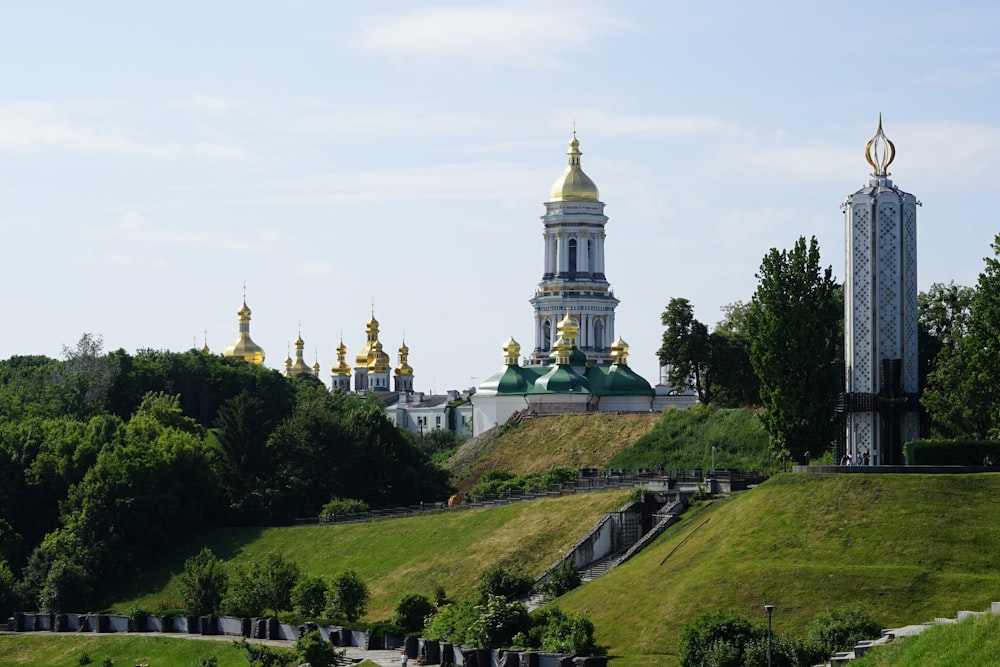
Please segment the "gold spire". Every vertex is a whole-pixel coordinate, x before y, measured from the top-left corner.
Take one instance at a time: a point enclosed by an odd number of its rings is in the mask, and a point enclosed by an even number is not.
[[[573,137],[569,143],[568,158],[568,164],[564,172],[552,185],[549,201],[599,201],[598,189],[594,182],[582,171],[580,158],[582,154],[579,149],[579,143],[574,128]]]
[[[879,177],[885,177],[889,175],[887,170],[889,166],[893,161],[895,156],[895,150],[893,142],[888,139],[884,133],[882,126],[882,118],[880,112],[878,127],[876,134],[867,144],[865,150],[867,162],[871,165],[874,170],[874,176]]]
[[[251,311],[246,303],[244,287],[244,297],[242,305],[237,314],[239,318],[239,334],[237,339],[222,352],[224,356],[248,361],[257,365],[262,365],[265,359],[264,350],[251,339],[249,330],[251,315]]]
[[[312,368],[314,377],[319,377],[321,367],[318,361],[318,349],[315,354],[314,361]]]

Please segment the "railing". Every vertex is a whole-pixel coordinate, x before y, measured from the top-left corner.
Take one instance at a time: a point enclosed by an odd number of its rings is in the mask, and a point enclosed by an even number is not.
[[[602,472],[595,469],[581,469],[577,481],[571,484],[553,485],[526,490],[514,489],[502,494],[482,496],[464,496],[460,502],[449,504],[446,500],[351,514],[340,514],[328,517],[297,518],[294,525],[323,525],[337,523],[359,523],[431,513],[496,506],[542,498],[596,491],[603,491],[639,487],[652,483],[656,490],[670,491],[678,483],[704,483],[708,478],[744,481],[750,484],[759,483],[767,479],[767,475],[746,474],[738,470],[722,469],[707,471],[700,469],[674,469],[668,473],[660,470],[638,469],[628,474],[622,469],[608,469]]]

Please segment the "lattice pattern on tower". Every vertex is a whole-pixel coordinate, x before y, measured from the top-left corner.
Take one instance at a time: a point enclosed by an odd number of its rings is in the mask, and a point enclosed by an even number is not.
[[[918,363],[917,359],[918,313],[915,299],[908,299],[904,304],[903,321],[904,350],[908,353],[903,355],[904,364],[903,373],[903,387],[908,392],[916,392],[918,388]],[[916,214],[915,210],[911,205],[903,209],[903,274],[904,294],[917,294]]]
[[[877,261],[878,265],[878,306],[877,310],[879,338],[877,342],[877,353],[880,358],[901,358],[899,330],[900,330],[900,268],[897,261],[900,240],[897,209],[892,206],[879,206],[878,211]]]
[[[856,206],[853,210],[853,234],[852,249],[855,279],[852,287],[853,309],[853,345],[855,356],[852,366],[853,375],[852,390],[857,391],[873,391],[872,363],[869,341],[872,339],[871,322],[868,315],[871,309],[871,260],[868,244],[870,224],[869,208],[865,206]]]

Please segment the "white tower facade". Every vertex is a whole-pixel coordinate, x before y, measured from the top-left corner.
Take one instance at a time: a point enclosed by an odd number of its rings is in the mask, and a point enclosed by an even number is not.
[[[579,143],[574,133],[569,145],[567,168],[552,186],[543,221],[544,265],[542,280],[530,302],[534,310],[535,346],[528,360],[529,365],[548,365],[558,335],[557,324],[569,313],[579,324],[577,347],[587,355],[588,362],[599,364],[612,364],[611,343],[615,340],[614,311],[619,301],[615,298],[605,275],[605,226],[608,221],[596,185],[581,169]]]
[[[864,462],[866,453],[872,465],[902,465],[902,443],[919,438],[917,328],[917,279],[916,198],[893,185],[887,170],[894,157],[895,148],[882,131],[881,117],[877,133],[866,147],[866,157],[874,171],[867,185],[850,196],[844,204],[846,241],[845,302],[845,391],[840,407],[844,415],[843,455],[849,455],[853,463]]]

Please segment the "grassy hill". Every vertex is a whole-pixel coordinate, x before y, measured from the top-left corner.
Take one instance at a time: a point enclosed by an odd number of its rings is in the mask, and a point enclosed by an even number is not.
[[[182,569],[184,560],[207,546],[228,563],[246,565],[275,552],[298,564],[307,575],[331,577],[346,569],[354,569],[371,589],[368,620],[389,620],[397,603],[406,593],[421,593],[432,598],[439,584],[453,600],[471,598],[481,572],[500,562],[538,576],[581,538],[607,513],[625,504],[629,491],[581,494],[519,503],[490,509],[462,510],[360,524],[261,529],[241,528],[207,530],[165,552],[149,566],[149,575],[135,580],[111,607],[124,614],[138,608],[156,611],[184,606],[176,577]]]
[[[617,667],[676,665],[677,638],[684,624],[706,611],[729,610],[764,623],[763,604],[775,604],[775,632],[799,633],[819,611],[849,602],[859,602],[886,627],[953,615],[959,608],[984,609],[1000,597],[1000,574],[994,560],[1000,549],[1000,523],[995,520],[996,497],[1000,496],[1000,475],[865,475],[780,475],[757,488],[726,499],[695,504],[683,520],[628,563],[555,601],[566,612],[585,612],[595,623],[598,641],[608,647]],[[600,515],[623,504],[624,492],[552,498],[487,510],[460,511],[357,525],[210,532],[164,556],[157,576],[142,582],[142,594],[121,598],[114,609],[151,608],[179,599],[170,572],[178,572],[184,559],[206,543],[232,562],[248,562],[272,551],[281,552],[311,574],[331,574],[348,567],[356,569],[373,590],[370,619],[387,618],[396,602],[407,592],[430,593],[440,583],[455,600],[470,596],[479,572],[501,561],[537,574],[594,524]],[[0,641],[0,664],[10,664],[3,647]]]
[[[577,468],[603,468],[613,456],[627,448],[653,427],[661,415],[648,413],[638,414],[626,414],[595,413],[576,415],[556,415],[531,418],[519,424],[494,429],[468,441],[443,464],[452,472],[454,484],[462,491],[468,491],[484,473],[494,469],[505,469],[521,475],[546,471],[555,466],[569,466]]]
[[[558,603],[565,611],[586,612],[596,624],[598,641],[609,646],[621,665],[676,665],[677,640],[684,624],[704,612],[722,609],[764,622],[763,604],[775,604],[774,630],[799,634],[819,611],[847,603],[860,603],[886,627],[953,615],[959,608],[984,609],[1000,597],[1000,575],[994,557],[1000,550],[1000,524],[995,519],[995,505],[1000,489],[1000,475],[782,475],[749,492],[693,510],[687,518],[635,558],[601,578],[561,598]]]
[[[661,464],[668,470],[676,468],[710,468],[714,449],[716,467],[759,472],[777,472],[781,467],[768,450],[768,437],[754,409],[715,410],[697,407],[689,410],[668,410],[659,414],[595,414],[540,416],[489,431],[467,442],[445,463],[460,491],[469,491],[485,472],[495,469],[505,469],[518,474],[539,473],[559,465],[579,468],[655,468]]]

